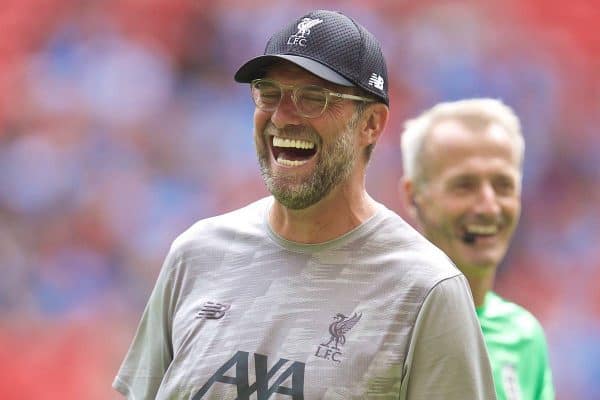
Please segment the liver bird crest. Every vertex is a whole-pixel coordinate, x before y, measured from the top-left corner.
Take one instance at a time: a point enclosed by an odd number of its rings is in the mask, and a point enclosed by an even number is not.
[[[298,31],[297,35],[302,36],[309,35],[310,33],[310,29],[316,25],[324,21],[320,19],[318,19],[304,18],[297,26]]]
[[[346,340],[345,335],[347,333],[354,327],[362,317],[362,313],[359,314],[355,313],[350,317],[346,317],[344,314],[338,313],[333,317],[334,322],[330,324],[329,328],[329,332],[331,336],[327,343],[321,345],[328,347],[333,341],[334,343],[333,348],[336,350],[340,350],[338,346],[340,345],[344,345]]]

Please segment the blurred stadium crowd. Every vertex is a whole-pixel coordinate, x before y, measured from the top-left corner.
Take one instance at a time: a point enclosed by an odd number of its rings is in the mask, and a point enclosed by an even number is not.
[[[368,179],[371,194],[402,215],[406,213],[395,188],[402,172],[398,137],[403,121],[438,101],[485,95],[502,99],[521,115],[527,145],[522,219],[511,252],[499,272],[497,291],[533,311],[547,331],[558,399],[596,399],[600,397],[600,172],[598,157],[600,150],[600,6],[594,0],[553,0],[433,1],[295,1],[119,0],[6,0],[0,13],[0,258],[0,399],[117,399],[110,385],[130,340],[171,240],[195,220],[236,208],[266,194],[258,172],[252,139],[252,104],[247,86],[233,83],[232,74],[242,61],[261,51],[272,30],[310,8],[338,9],[356,18],[382,41],[390,75],[392,121],[375,151]]]

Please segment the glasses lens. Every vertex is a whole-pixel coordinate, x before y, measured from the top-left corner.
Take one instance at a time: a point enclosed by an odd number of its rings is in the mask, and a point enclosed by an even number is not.
[[[327,103],[327,97],[325,92],[322,88],[310,86],[299,88],[297,95],[297,106],[300,112],[307,117],[316,117],[321,115],[325,108]]]
[[[253,83],[252,88],[252,93],[255,104],[261,109],[268,111],[274,110],[278,105],[280,101],[281,97],[281,88],[273,82],[268,81],[258,80]]]

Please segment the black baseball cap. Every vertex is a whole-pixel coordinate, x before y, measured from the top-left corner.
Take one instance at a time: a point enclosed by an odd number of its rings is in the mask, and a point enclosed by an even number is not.
[[[389,106],[387,71],[385,60],[379,43],[373,35],[351,18],[339,12],[324,10],[315,10],[297,19],[271,37],[267,43],[264,54],[251,59],[240,67],[234,77],[237,82],[246,83],[263,76],[267,67],[278,60],[286,60],[297,65],[323,79],[342,86],[359,87],[372,94],[382,102]]]

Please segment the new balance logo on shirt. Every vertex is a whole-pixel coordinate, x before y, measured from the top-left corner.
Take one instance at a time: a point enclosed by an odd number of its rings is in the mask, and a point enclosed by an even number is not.
[[[196,315],[196,318],[209,319],[221,319],[230,308],[230,304],[216,303],[209,301],[204,303],[200,310]]]

